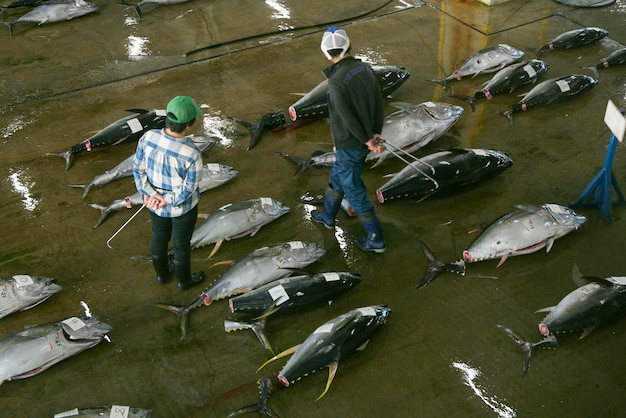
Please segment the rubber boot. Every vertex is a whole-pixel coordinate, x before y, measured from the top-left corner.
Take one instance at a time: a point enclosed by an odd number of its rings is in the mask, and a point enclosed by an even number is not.
[[[154,269],[156,273],[156,279],[158,283],[165,284],[170,276],[170,270],[169,261],[167,256],[160,256],[153,253],[151,256]]]
[[[344,195],[336,191],[330,187],[327,187],[324,197],[323,208],[321,212],[317,210],[311,211],[311,218],[316,222],[323,224],[328,229],[334,229],[335,225],[335,217],[341,206],[342,200]]]
[[[357,246],[364,251],[372,251],[376,253],[383,253],[386,249],[386,243],[383,235],[382,226],[374,210],[366,212],[357,215],[361,224],[367,233],[367,238],[357,238]]]
[[[175,260],[173,261],[174,267],[174,272],[178,282],[177,287],[181,290],[185,290],[191,287],[201,283],[205,280],[206,276],[203,271],[196,272],[191,275],[191,269],[189,263],[181,263]]]

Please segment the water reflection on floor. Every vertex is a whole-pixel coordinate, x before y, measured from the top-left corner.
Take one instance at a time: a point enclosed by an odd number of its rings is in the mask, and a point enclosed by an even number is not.
[[[584,25],[605,27],[610,36],[584,48],[545,53],[550,77],[589,72],[586,68],[625,44],[623,0],[599,9],[571,9],[551,0],[513,1],[489,8],[470,1],[359,1],[329,2],[198,0],[171,6],[145,6],[141,20],[129,6],[102,3],[99,13],[59,24],[21,25],[0,44],[0,206],[4,239],[0,256],[3,277],[23,273],[56,277],[65,290],[34,309],[2,319],[4,337],[32,325],[84,314],[82,302],[112,327],[111,340],[31,378],[3,383],[0,395],[6,416],[48,416],[77,407],[117,404],[154,409],[155,416],[221,416],[258,399],[256,379],[271,376],[276,386],[268,405],[281,416],[590,416],[600,410],[616,417],[623,410],[623,321],[616,321],[579,340],[577,335],[559,336],[559,349],[535,353],[529,374],[521,378],[522,352],[495,324],[504,324],[532,341],[540,340],[538,309],[553,305],[576,286],[570,275],[575,263],[585,275],[603,277],[624,275],[619,253],[624,233],[622,208],[614,209],[615,221],[609,225],[595,209],[581,210],[589,219],[580,230],[556,241],[551,251],[510,258],[498,269],[496,260],[470,264],[465,277],[443,274],[421,291],[414,290],[428,266],[416,240],[422,238],[443,261],[457,261],[478,230],[519,203],[570,203],[602,167],[610,133],[602,121],[608,98],[623,108],[626,98],[624,67],[598,71],[599,83],[591,92],[569,102],[534,109],[516,116],[514,128],[500,114],[518,100],[517,92],[478,102],[475,113],[465,102],[448,96],[474,94],[491,77],[486,75],[451,83],[449,92],[426,79],[442,78],[473,52],[498,42],[513,45],[534,59],[534,49],[561,33]],[[150,264],[130,257],[147,254],[150,231],[146,213],[137,217],[106,247],[105,243],[135,210],[115,212],[97,229],[91,229],[101,215],[86,203],[106,204],[135,192],[131,180],[119,180],[93,190],[82,200],[82,189],[69,188],[67,184],[85,184],[134,153],[134,143],[78,155],[67,173],[62,159],[45,153],[65,150],[135,108],[158,109],[176,94],[192,94],[202,105],[205,116],[194,133],[214,136],[218,142],[203,159],[229,165],[240,171],[235,181],[203,195],[199,212],[208,213],[237,200],[269,195],[291,208],[290,213],[262,229],[256,236],[225,242],[213,260],[239,259],[256,248],[293,239],[321,243],[329,252],[310,268],[316,271],[358,271],[364,282],[331,304],[267,320],[267,331],[276,352],[302,342],[319,324],[358,306],[387,303],[394,312],[364,350],[341,363],[328,394],[314,403],[326,384],[326,370],[312,375],[283,390],[274,378],[283,364],[279,360],[259,373],[255,370],[270,357],[250,330],[225,334],[222,321],[230,316],[225,300],[192,312],[189,333],[183,341],[174,315],[154,307],[153,303],[191,304],[199,291],[178,292],[173,283],[161,287],[154,283]],[[448,133],[416,155],[448,147],[476,147],[506,151],[514,161],[513,167],[494,179],[455,195],[418,202],[399,200],[377,205],[390,248],[383,256],[360,253],[353,242],[361,230],[357,220],[341,213],[334,233],[309,222],[309,208],[298,201],[304,192],[322,193],[329,171],[311,168],[295,177],[293,164],[277,155],[279,151],[306,158],[315,150],[331,151],[328,122],[322,120],[265,133],[257,147],[246,152],[250,134],[229,117],[257,121],[265,114],[284,109],[322,80],[321,69],[327,64],[318,47],[321,32],[332,22],[344,25],[352,38],[355,54],[375,64],[404,65],[412,75],[388,102],[445,101],[466,107],[462,118]],[[371,193],[405,165],[391,158],[364,175]],[[194,266],[216,277],[226,268],[212,267],[208,248],[194,251]],[[624,183],[624,165],[619,147],[613,168],[619,183]]]

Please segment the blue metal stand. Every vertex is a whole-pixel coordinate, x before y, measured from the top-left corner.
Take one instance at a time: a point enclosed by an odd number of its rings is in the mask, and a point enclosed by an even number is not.
[[[612,171],[612,165],[618,143],[617,137],[612,134],[604,165],[599,172],[578,197],[575,202],[571,202],[569,206],[573,208],[587,208],[597,206],[606,222],[612,223],[614,219],[612,209],[612,205],[626,206],[626,202],[614,175]],[[614,200],[611,190],[612,186],[618,199]]]

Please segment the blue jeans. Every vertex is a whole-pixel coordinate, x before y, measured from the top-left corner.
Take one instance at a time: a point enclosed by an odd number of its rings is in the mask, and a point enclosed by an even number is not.
[[[198,209],[197,205],[188,212],[178,217],[161,217],[149,211],[151,219],[152,228],[151,249],[151,254],[167,258],[169,240],[172,238],[173,244],[174,260],[179,263],[189,265],[191,260],[191,240],[197,219]]]
[[[336,151],[336,158],[330,174],[329,186],[339,193],[343,193],[357,214],[372,211],[374,208],[367,194],[366,188],[361,176],[362,171],[366,157],[369,152],[367,148],[360,150],[351,150],[341,149]]]

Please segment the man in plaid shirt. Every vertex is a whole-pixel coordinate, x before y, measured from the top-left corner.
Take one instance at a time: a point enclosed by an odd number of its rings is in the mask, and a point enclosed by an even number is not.
[[[168,257],[168,245],[171,237],[173,241],[173,270],[178,282],[178,288],[184,290],[205,280],[204,272],[191,273],[191,239],[197,218],[199,195],[199,181],[203,166],[201,153],[187,135],[196,120],[202,113],[193,99],[187,96],[177,96],[168,103],[165,127],[160,130],[154,129],[145,133],[139,141],[133,163],[133,174],[137,190],[143,197],[144,203],[149,210],[152,224],[151,255],[158,282],[165,283],[170,275],[170,267]]]

